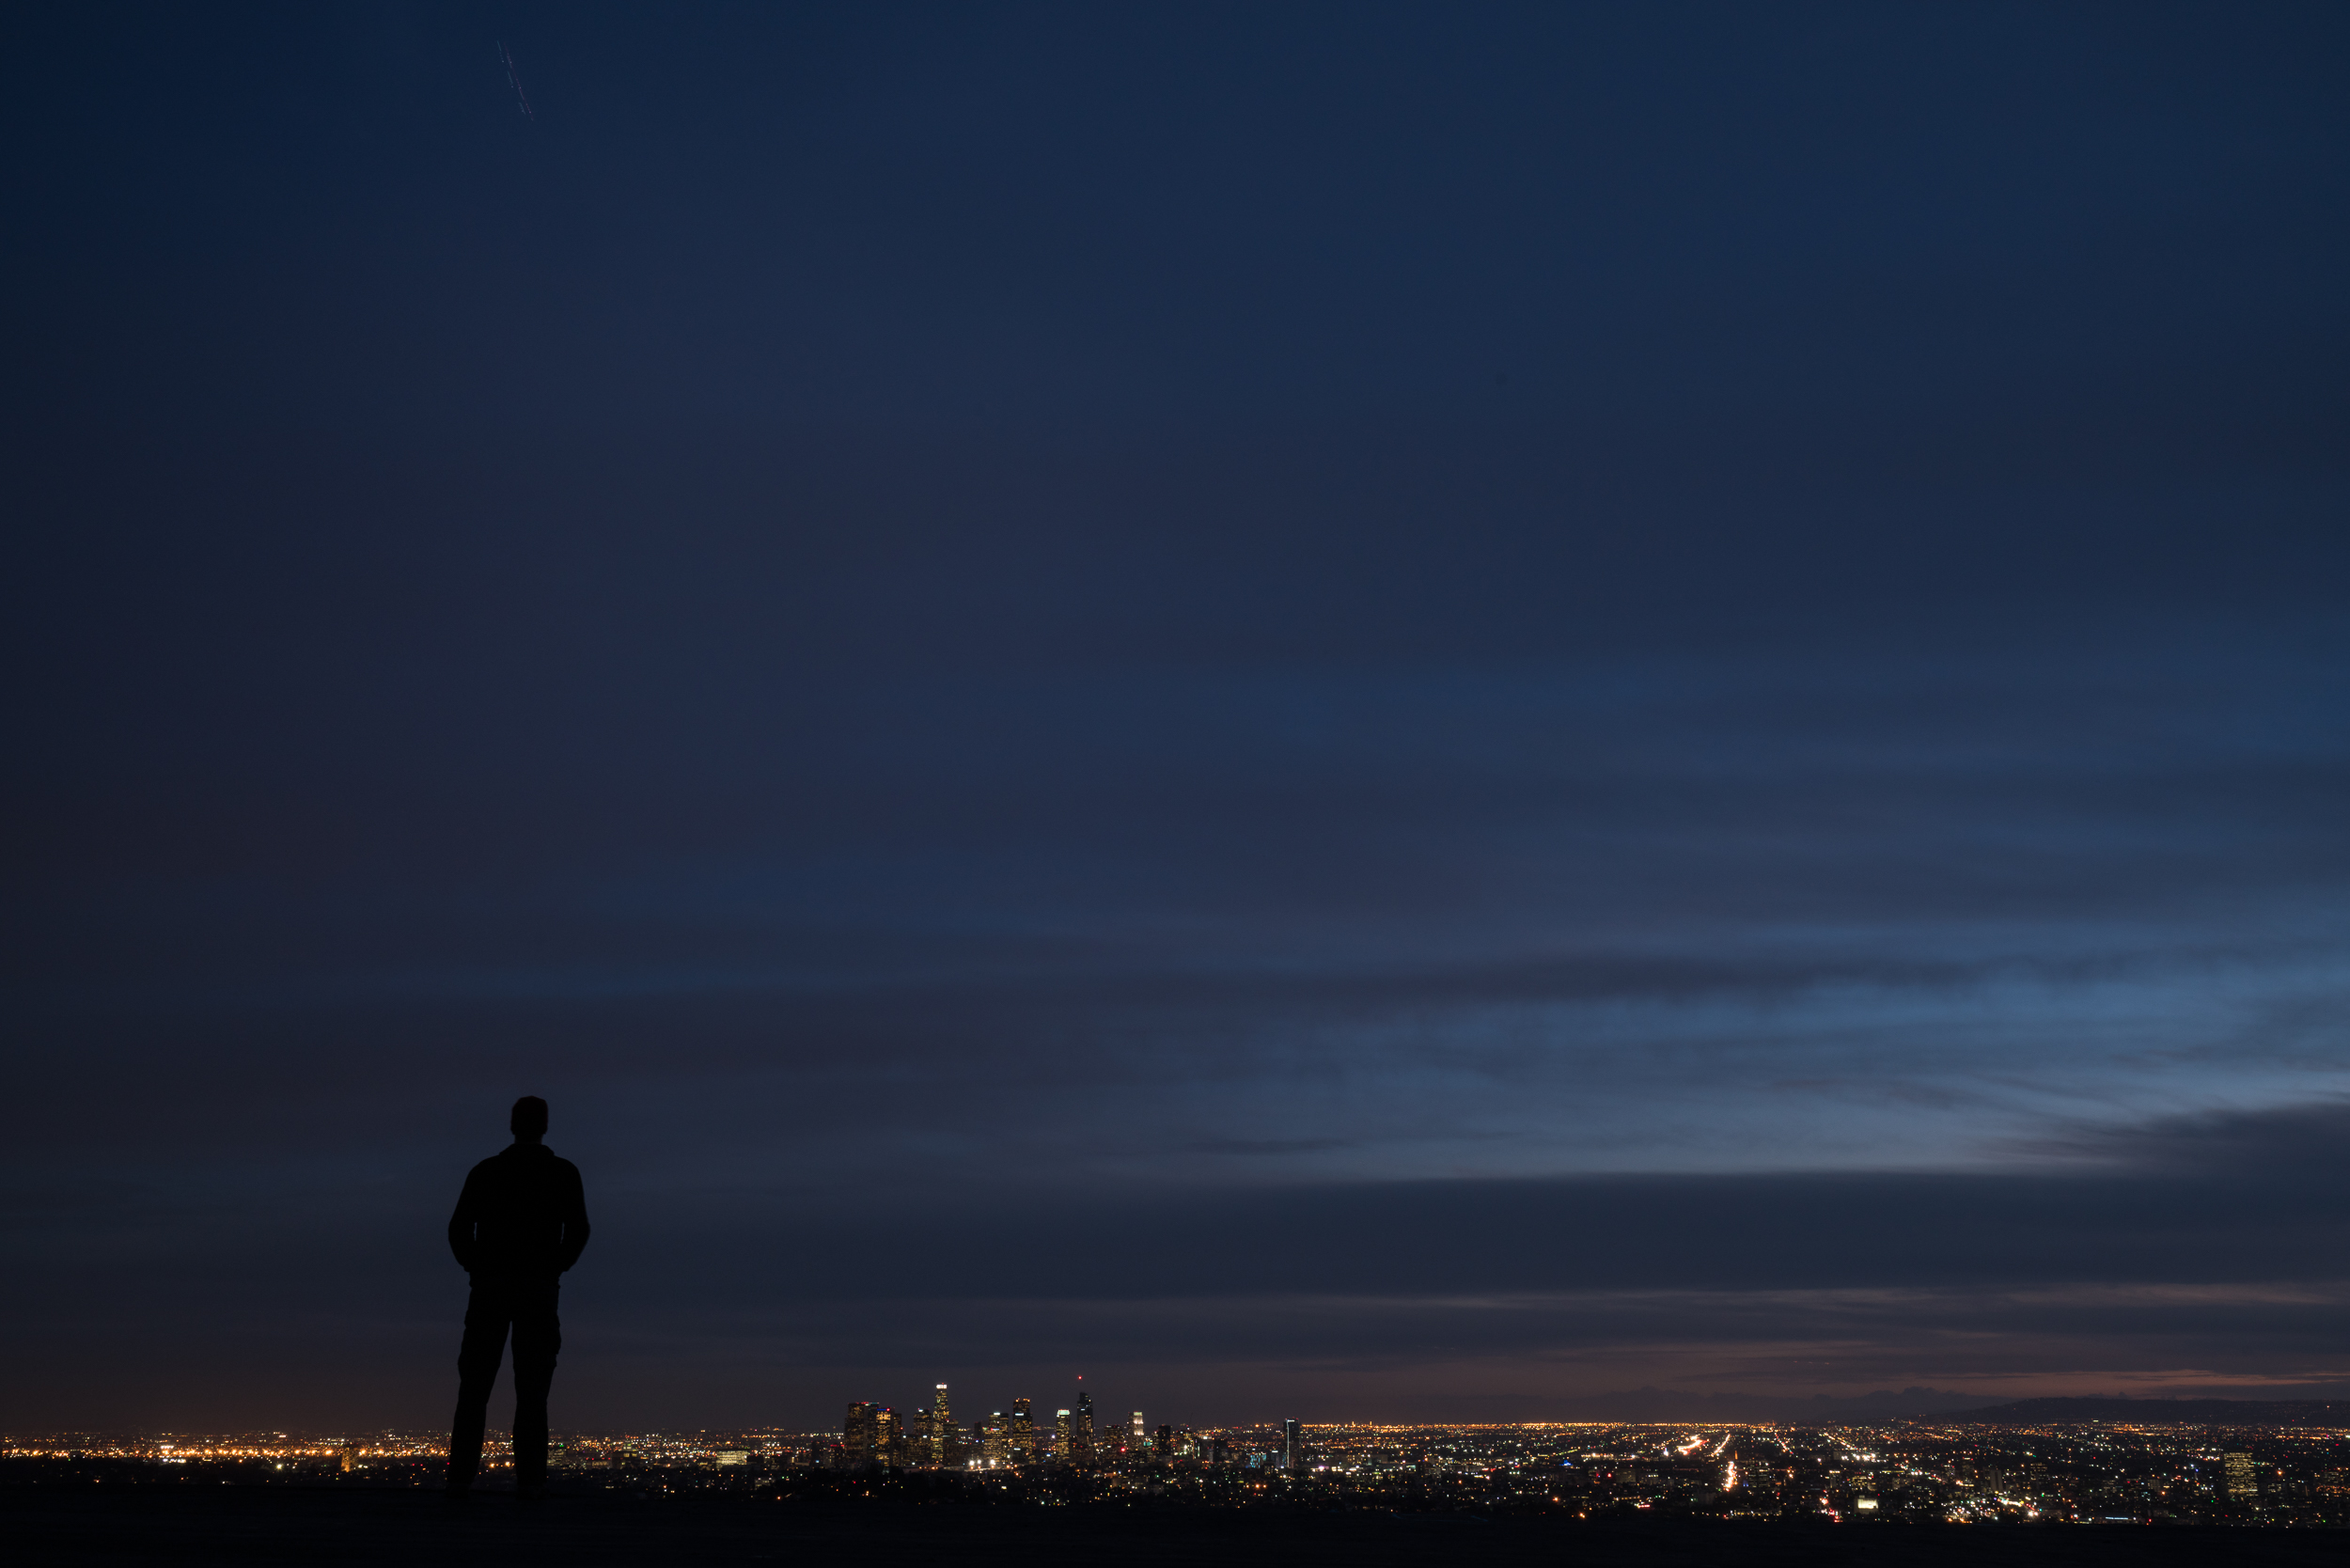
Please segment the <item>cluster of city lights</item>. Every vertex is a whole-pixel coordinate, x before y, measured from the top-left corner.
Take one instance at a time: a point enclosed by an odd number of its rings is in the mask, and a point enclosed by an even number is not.
[[[948,1444],[943,1389],[934,1422],[884,1445],[872,1405],[852,1406],[842,1431],[770,1430],[567,1435],[553,1443],[552,1468],[572,1485],[664,1495],[715,1489],[780,1497],[807,1492],[863,1497],[916,1486],[938,1497],[977,1495],[1056,1502],[1159,1498],[1214,1506],[1315,1504],[1538,1513],[1580,1517],[1680,1513],[1730,1519],[1811,1516],[1840,1523],[2085,1524],[2193,1522],[2293,1526],[2350,1525],[2350,1429],[2240,1429],[2117,1423],[2009,1428],[1917,1422],[1872,1428],[1747,1425],[1278,1423],[1197,1429],[1148,1425],[1138,1412],[1092,1433],[1069,1411],[1037,1421],[1021,1403],[981,1418]],[[0,1458],[90,1481],[216,1477],[227,1483],[431,1485],[446,1452],[443,1434],[65,1434],[0,1437]],[[494,1471],[510,1463],[510,1447],[493,1436],[488,1460]]]

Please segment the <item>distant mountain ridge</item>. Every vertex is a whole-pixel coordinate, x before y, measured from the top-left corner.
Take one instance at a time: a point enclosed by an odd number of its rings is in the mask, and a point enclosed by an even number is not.
[[[1481,1413],[1477,1419],[1597,1420],[1636,1422],[1758,1422],[1825,1426],[1907,1420],[1995,1425],[2037,1425],[2101,1421],[2132,1423],[2227,1426],[2339,1426],[2350,1430],[2350,1399],[2288,1401],[2098,1397],[2047,1397],[1997,1403],[1956,1391],[1912,1386],[1898,1391],[1879,1390],[1861,1395],[1798,1397],[1691,1392],[1652,1387],[1615,1391],[1498,1417]]]
[[[1982,1397],[1914,1385],[1900,1390],[1879,1390],[1852,1397],[1698,1393],[1648,1387],[1587,1396],[1562,1403],[1547,1401],[1515,1415],[1513,1419],[1655,1422],[1782,1422],[1792,1424],[1830,1425],[1929,1417],[1953,1419],[1984,1403]]]
[[[1942,1415],[1935,1419],[1955,1422],[2009,1425],[2037,1425],[2071,1422],[2113,1421],[2146,1424],[2186,1424],[2257,1426],[2350,1426],[2350,1401],[2257,1401],[2205,1399],[2136,1399],[2049,1396]]]

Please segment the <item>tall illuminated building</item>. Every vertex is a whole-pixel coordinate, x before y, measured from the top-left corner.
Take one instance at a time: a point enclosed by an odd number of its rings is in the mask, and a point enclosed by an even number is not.
[[[903,1447],[900,1418],[893,1408],[885,1407],[874,1411],[872,1418],[872,1450],[875,1462],[886,1466],[901,1465],[903,1461]]]
[[[994,1469],[1004,1467],[1008,1461],[1008,1435],[1010,1421],[1003,1411],[993,1412],[979,1424],[978,1434],[980,1465],[984,1468]]]
[[[852,1465],[872,1462],[874,1456],[874,1415],[877,1407],[868,1402],[854,1402],[848,1404],[842,1429],[842,1449],[845,1459]]]
[[[1080,1467],[1090,1467],[1096,1463],[1096,1450],[1092,1402],[1089,1391],[1081,1389],[1077,1396],[1073,1418],[1073,1445],[1070,1462]]]
[[[1055,1420],[1056,1456],[1063,1465],[1074,1465],[1074,1422],[1072,1411],[1066,1408],[1057,1410]]]
[[[1304,1469],[1304,1456],[1299,1438],[1299,1422],[1292,1418],[1283,1421],[1284,1459],[1284,1468],[1292,1473],[1296,1473]]]
[[[1014,1400],[1008,1421],[1007,1437],[1008,1461],[1014,1466],[1026,1466],[1036,1460],[1036,1444],[1031,1398],[1023,1396]]]
[[[1129,1441],[1130,1450],[1139,1454],[1147,1449],[1149,1434],[1146,1424],[1144,1412],[1138,1410],[1132,1412]]]
[[[948,1384],[940,1382],[937,1386],[931,1415],[932,1450],[926,1457],[933,1466],[944,1466],[952,1462],[955,1434],[949,1403]]]

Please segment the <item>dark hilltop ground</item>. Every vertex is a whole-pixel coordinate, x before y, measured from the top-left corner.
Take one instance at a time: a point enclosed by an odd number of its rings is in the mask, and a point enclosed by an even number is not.
[[[2350,1531],[2057,1527],[1994,1528],[1802,1525],[1754,1522],[1625,1525],[1462,1514],[1242,1514],[1139,1508],[1130,1511],[826,1506],[811,1508],[743,1497],[634,1499],[610,1494],[560,1495],[531,1505],[491,1492],[454,1507],[433,1492],[407,1489],[125,1488],[0,1487],[0,1537],[12,1565],[415,1563],[430,1568],[701,1564],[846,1560],[872,1552],[899,1561],[945,1561],[961,1568],[1037,1560],[1115,1561],[1122,1568],[1264,1564],[1268,1568],[1366,1568],[1476,1557],[1512,1563],[1687,1565],[2022,1565],[2222,1562],[2232,1564],[2350,1563]]]

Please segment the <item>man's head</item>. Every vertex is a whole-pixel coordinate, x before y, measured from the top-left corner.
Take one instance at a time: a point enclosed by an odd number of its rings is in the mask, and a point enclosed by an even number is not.
[[[543,1137],[548,1126],[548,1107],[543,1100],[535,1096],[525,1096],[515,1102],[510,1114],[509,1126],[518,1140],[534,1142]]]

